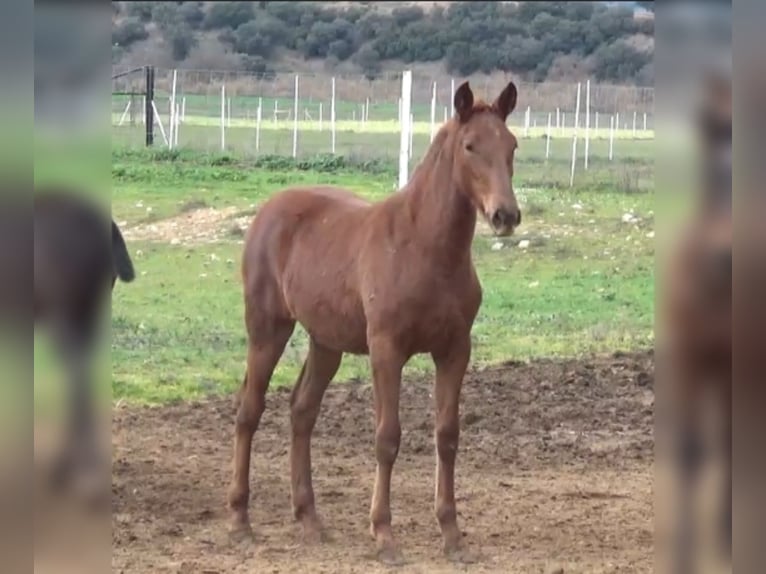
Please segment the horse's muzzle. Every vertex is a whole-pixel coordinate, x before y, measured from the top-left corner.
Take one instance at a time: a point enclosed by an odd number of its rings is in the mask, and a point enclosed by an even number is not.
[[[521,222],[522,218],[520,209],[516,208],[507,209],[505,208],[498,208],[488,218],[491,227],[496,236],[507,236],[513,233],[513,231]]]

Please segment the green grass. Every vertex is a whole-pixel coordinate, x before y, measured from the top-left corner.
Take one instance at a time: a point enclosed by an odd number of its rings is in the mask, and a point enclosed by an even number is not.
[[[484,302],[473,330],[475,366],[542,356],[567,356],[647,347],[653,343],[653,231],[651,145],[631,141],[618,164],[595,156],[588,173],[578,177],[575,189],[568,189],[568,160],[545,160],[524,141],[516,167],[515,184],[525,219],[516,236],[502,241],[480,235],[474,242],[474,257],[484,289]],[[113,298],[112,329],[113,398],[142,403],[160,403],[228,392],[239,386],[244,371],[246,346],[239,270],[241,246],[234,237],[215,244],[200,246],[173,245],[166,242],[132,241],[128,244],[139,276],[132,285],[117,284]],[[203,154],[187,150],[151,152],[120,147],[113,152],[113,213],[127,227],[172,216],[196,206],[231,207],[246,214],[280,188],[303,183],[325,183],[345,186],[373,200],[389,195],[396,178],[393,163],[349,159],[335,163],[325,157],[298,160]],[[292,384],[308,347],[304,332],[298,329],[275,373],[272,386]],[[336,380],[370,379],[365,358],[346,357]],[[426,358],[415,358],[407,372],[431,370]],[[628,211],[640,217],[639,223],[624,223],[621,216]],[[522,238],[530,242],[525,250],[515,245]]]

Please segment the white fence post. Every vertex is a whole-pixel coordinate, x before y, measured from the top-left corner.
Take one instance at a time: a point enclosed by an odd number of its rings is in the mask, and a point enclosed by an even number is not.
[[[260,134],[262,115],[262,97],[259,97],[258,105],[256,113],[256,152],[258,152],[260,148]]]
[[[321,133],[323,129],[323,105],[321,101],[319,104],[319,132]]]
[[[410,121],[409,142],[409,146],[408,157],[411,161],[414,151],[414,115],[410,113]]]
[[[225,88],[225,84],[222,84],[221,91],[221,150],[224,151],[225,149],[225,121],[226,105]]]
[[[615,117],[615,122],[614,127],[616,133],[620,128],[620,116],[619,112],[616,112]]]
[[[552,115],[549,111],[547,120],[546,143],[546,153],[545,157],[547,161],[550,153],[551,131]]]
[[[588,170],[589,154],[590,130],[590,80],[587,80],[586,85],[586,105],[585,114],[586,118],[585,135],[584,162],[584,170]]]
[[[615,124],[616,124],[614,114],[610,118],[609,146],[609,160],[612,161],[613,157],[613,146],[615,131]]]
[[[525,111],[524,124],[524,135],[525,139],[528,135],[528,132],[530,124],[530,119],[531,109],[529,105]]]
[[[154,117],[156,120],[160,129],[161,134],[166,145],[168,145],[168,139],[165,132],[162,124],[160,115],[159,114],[154,101],[152,99],[151,103],[154,113]]]
[[[454,117],[454,102],[455,86],[455,82],[454,78],[451,78],[451,88],[449,100],[450,100],[450,117]]]
[[[560,109],[558,106],[556,109],[556,127],[557,131],[560,131],[561,127],[560,119]]]
[[[647,114],[645,111],[643,114],[643,131],[647,131]]]
[[[578,134],[581,93],[581,85],[579,82],[578,84],[575,114],[573,139],[572,150],[572,156],[570,180],[570,187],[573,187],[574,179],[576,160],[577,138]]]
[[[430,141],[432,142],[434,138],[435,134],[436,112],[436,94],[437,86],[436,82],[433,82],[432,89],[431,107],[430,126]]]
[[[410,109],[411,99],[412,77],[412,70],[405,70],[402,77],[401,114],[400,131],[399,175],[398,186],[400,189],[404,187],[408,180],[408,171],[410,140],[412,126],[410,125],[411,119]]]
[[[128,100],[128,102],[122,114],[118,123],[118,126],[122,126],[129,111],[131,106],[132,100]]]
[[[444,123],[446,124],[448,120],[448,110],[446,106],[444,106]]]
[[[174,139],[173,144],[173,148],[178,148],[178,135],[180,123],[180,104],[177,103],[175,107],[174,122],[175,122],[173,136]]]
[[[634,109],[633,115],[632,134],[632,138],[636,138],[637,131],[637,124],[636,126],[637,118],[637,113]]]
[[[296,73],[295,79],[294,92],[294,107],[293,130],[293,136],[292,157],[295,158],[297,157],[298,132],[298,116],[299,94],[299,77]]]
[[[176,96],[177,74],[177,70],[174,68],[172,78],[171,99],[170,103],[169,140],[169,149],[173,148],[175,139],[174,135],[176,123],[175,119],[176,111]]]
[[[335,77],[333,77],[331,84],[331,108],[330,112],[331,130],[331,148],[332,154],[336,154],[336,94]]]

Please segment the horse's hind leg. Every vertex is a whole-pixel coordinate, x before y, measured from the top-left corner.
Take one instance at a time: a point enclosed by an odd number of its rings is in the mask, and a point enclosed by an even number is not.
[[[239,408],[236,416],[233,473],[228,495],[228,502],[232,515],[230,533],[235,540],[250,537],[251,531],[248,516],[249,482],[249,472],[252,438],[259,425],[260,419],[265,407],[265,395],[274,369],[294,329],[294,320],[276,320],[267,325],[258,325],[259,328],[250,330],[250,338],[248,350],[246,380],[240,394]]]
[[[335,375],[340,365],[342,353],[326,349],[312,340],[308,356],[291,396],[291,414],[292,434],[290,459],[291,465],[292,499],[295,518],[301,522],[304,530],[304,537],[307,542],[318,542],[321,538],[321,525],[317,516],[311,474],[310,447],[311,435],[318,416],[323,396],[330,382]]]

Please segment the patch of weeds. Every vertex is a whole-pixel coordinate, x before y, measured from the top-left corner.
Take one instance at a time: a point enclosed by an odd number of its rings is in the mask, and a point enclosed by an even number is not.
[[[179,209],[179,213],[186,213],[201,209],[208,207],[208,204],[203,200],[195,199],[184,202]]]
[[[176,161],[180,156],[179,150],[175,149],[171,150],[167,149],[161,149],[153,152],[152,156],[154,161]]]
[[[558,243],[552,248],[551,252],[554,258],[558,260],[566,260],[578,258],[581,256],[579,252],[570,245],[563,243]]]
[[[532,216],[538,216],[542,215],[547,211],[546,207],[539,203],[535,202],[530,202],[525,205],[524,210],[525,214]]]
[[[215,156],[210,159],[210,165],[215,167],[233,165],[236,161],[234,158],[228,155],[218,155],[220,156]]]

